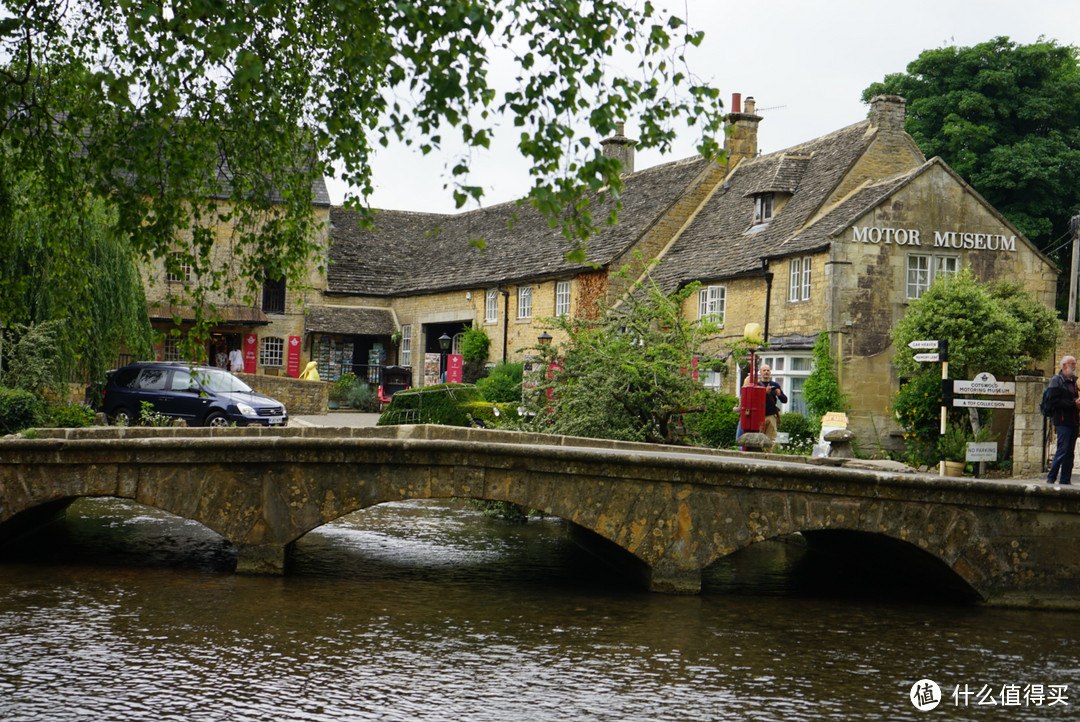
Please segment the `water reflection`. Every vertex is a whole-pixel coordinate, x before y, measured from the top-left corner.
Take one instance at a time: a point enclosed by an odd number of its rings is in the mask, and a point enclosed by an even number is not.
[[[830,597],[828,588],[807,594],[796,578],[807,568],[805,550],[793,543],[760,544],[708,570],[705,594],[695,597],[656,596],[636,589],[572,543],[563,522],[551,519],[510,526],[443,502],[384,504],[311,533],[296,543],[289,577],[244,577],[227,574],[234,552],[206,528],[122,501],[86,499],[71,507],[68,519],[8,549],[0,573],[0,719],[35,720],[707,720],[926,719],[908,702],[909,687],[921,677],[935,678],[949,694],[955,685],[1070,684],[1078,677],[1076,614],[988,609],[966,606]],[[996,709],[1010,719],[1070,719],[1072,706]],[[946,713],[953,719],[986,719],[986,708],[956,707],[948,699]]]

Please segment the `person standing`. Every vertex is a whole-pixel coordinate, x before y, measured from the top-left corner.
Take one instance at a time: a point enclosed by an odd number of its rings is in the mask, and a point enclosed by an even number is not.
[[[244,359],[242,351],[238,348],[234,347],[229,354],[230,370],[233,372],[244,372]]]
[[[771,368],[767,365],[761,365],[758,376],[758,385],[765,387],[766,391],[765,400],[765,413],[762,431],[771,441],[775,441],[778,433],[779,419],[779,410],[778,403],[787,403],[788,399],[779,383],[771,380]]]
[[[1075,446],[1080,418],[1080,396],[1078,392],[1076,377],[1076,357],[1066,355],[1061,361],[1061,369],[1049,382],[1047,403],[1052,413],[1051,418],[1054,425],[1057,443],[1056,450],[1047,478],[1047,483],[1071,484],[1071,476],[1073,467]]]

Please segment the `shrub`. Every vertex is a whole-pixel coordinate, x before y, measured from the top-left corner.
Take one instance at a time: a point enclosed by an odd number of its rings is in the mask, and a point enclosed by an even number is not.
[[[76,403],[54,405],[48,408],[47,426],[58,428],[86,428],[94,425],[95,413],[91,407],[85,404]]]
[[[779,422],[779,430],[789,434],[789,442],[776,450],[785,453],[804,455],[809,455],[812,451],[820,432],[820,420],[816,421],[798,412],[788,412],[780,415]]]
[[[20,389],[0,388],[0,434],[16,433],[24,430],[42,425],[46,412],[44,400],[36,394]]]
[[[703,412],[686,415],[686,422],[691,433],[696,435],[699,442],[714,448],[726,448],[734,445],[736,440],[735,435],[739,420],[739,413],[733,409],[740,403],[734,395],[711,392],[705,392],[703,399],[706,408]]]
[[[357,383],[346,391],[343,400],[346,404],[357,410],[372,411],[378,409],[378,400],[375,391],[366,383]]]
[[[486,332],[479,328],[473,327],[469,327],[464,331],[461,342],[461,351],[464,362],[469,363],[483,363],[487,361],[491,341]]]
[[[501,363],[493,367],[488,376],[479,380],[476,385],[483,397],[489,402],[520,403],[522,399],[523,363]]]
[[[344,401],[351,389],[355,387],[358,383],[357,377],[352,372],[347,372],[342,374],[334,381],[330,385],[328,392],[328,399],[334,401]]]
[[[514,426],[513,422],[517,420],[519,416],[517,409],[517,404],[511,403],[498,404],[485,401],[475,401],[462,405],[466,412],[473,420],[475,425],[481,425],[487,428],[492,428]]]
[[[378,421],[377,425],[413,424],[426,423],[456,426],[470,426],[470,418],[466,407],[470,402],[483,401],[474,385],[449,383],[396,392],[389,405]]]

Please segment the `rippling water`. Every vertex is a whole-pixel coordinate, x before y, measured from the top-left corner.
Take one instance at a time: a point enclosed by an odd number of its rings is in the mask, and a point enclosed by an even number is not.
[[[307,720],[775,720],[1074,719],[1080,706],[1079,615],[1061,612],[996,610],[936,603],[828,596],[835,586],[807,591],[794,581],[805,568],[804,550],[781,542],[757,545],[711,570],[701,597],[672,597],[640,592],[570,542],[564,523],[549,518],[518,526],[490,519],[451,503],[417,502],[381,505],[310,533],[295,548],[289,577],[246,577],[229,574],[234,552],[204,527],[125,502],[101,499],[76,502],[66,519],[8,548],[0,564],[0,720]],[[957,706],[951,695],[958,685],[976,692],[988,685],[998,702],[1004,685],[1066,685],[1067,704],[976,705],[975,695]],[[912,684],[925,677],[937,681],[945,698],[937,710],[920,713],[908,699]]]

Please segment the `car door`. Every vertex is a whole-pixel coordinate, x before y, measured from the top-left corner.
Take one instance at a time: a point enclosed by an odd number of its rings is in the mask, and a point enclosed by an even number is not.
[[[200,417],[205,402],[200,391],[200,387],[188,368],[171,368],[168,373],[156,407],[159,412],[175,418],[183,419],[190,425],[194,425],[195,419]]]

